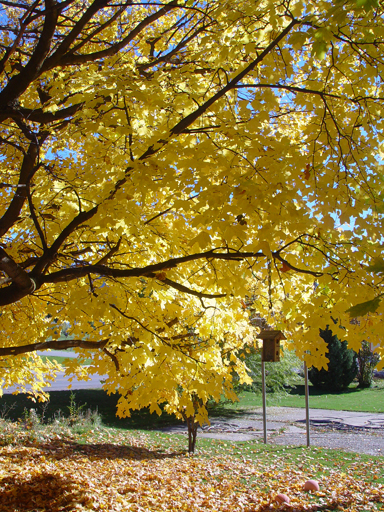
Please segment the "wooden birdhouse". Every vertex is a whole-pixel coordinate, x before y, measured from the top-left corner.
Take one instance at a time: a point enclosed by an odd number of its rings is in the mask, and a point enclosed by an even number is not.
[[[258,336],[257,338],[263,340],[262,359],[263,362],[276,362],[280,361],[280,340],[286,340],[286,338],[282,331],[276,330],[263,330]]]

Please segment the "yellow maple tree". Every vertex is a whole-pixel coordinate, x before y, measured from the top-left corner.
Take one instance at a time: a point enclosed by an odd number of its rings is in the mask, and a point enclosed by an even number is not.
[[[198,396],[198,421],[204,421],[206,399],[230,393],[233,371],[246,381],[246,368],[237,351],[255,338],[242,298],[252,295],[257,313],[295,342],[296,351],[309,365],[326,366],[326,347],[317,330],[335,321],[334,330],[355,349],[363,339],[382,340],[381,305],[358,322],[351,323],[347,310],[357,303],[372,301],[380,295],[381,275],[370,272],[368,265],[381,254],[383,125],[384,113],[383,10],[373,2],[370,9],[354,1],[276,0],[175,0],[169,2],[97,0],[93,2],[41,0],[16,2],[1,1],[0,183],[1,359],[3,385],[32,383],[38,392],[47,378],[53,378],[58,366],[40,361],[37,349],[75,347],[83,356],[94,358],[88,373],[108,374],[104,389],[121,394],[118,413],[126,416],[131,409],[167,403],[168,410],[191,417]],[[75,360],[66,371],[81,374],[84,370]],[[60,338],[63,322],[69,322],[68,337]]]

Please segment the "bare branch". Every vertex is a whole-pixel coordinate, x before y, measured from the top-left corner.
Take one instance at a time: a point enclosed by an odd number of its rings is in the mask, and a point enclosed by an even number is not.
[[[40,74],[45,59],[49,52],[52,40],[55,31],[58,16],[57,5],[54,0],[45,0],[46,8],[46,14],[43,28],[41,35],[29,62],[25,65],[20,73],[12,77],[4,89],[0,93],[0,108],[4,108],[19,97],[29,86],[32,81]]]
[[[88,8],[83,15],[77,22],[70,32],[66,36],[59,46],[53,54],[53,55],[46,60],[43,66],[43,71],[51,69],[57,65],[62,57],[67,53],[70,47],[77,37],[82,31],[86,25],[98,11],[108,5],[109,0],[95,0]]]
[[[290,24],[269,44],[265,50],[242,71],[237,74],[227,85],[222,88],[202,105],[189,115],[185,117],[170,130],[170,137],[166,140],[160,140],[154,145],[149,148],[140,158],[142,160],[154,155],[164,147],[174,135],[179,135],[182,133],[208,110],[208,108],[233,89],[235,89],[237,85],[243,78],[260,64],[263,60],[279,43],[299,22],[293,19]]]
[[[107,345],[109,338],[96,342],[78,339],[64,340],[54,340],[42,342],[39,342],[27,345],[16,347],[10,347],[0,348],[0,357],[13,356],[34,352],[38,350],[47,350],[49,349],[60,350],[77,347],[88,350],[94,350],[103,349]]]
[[[28,24],[28,16],[40,2],[40,0],[36,0],[31,6],[27,7],[26,11],[23,15],[20,21],[20,28],[19,32],[13,42],[12,47],[8,48],[0,62],[0,73],[3,73],[5,66],[7,62],[14,52],[18,45],[21,39]]]
[[[109,351],[108,351],[104,346],[103,351],[107,356],[111,358],[115,366],[117,372],[120,372],[120,367],[119,362],[116,356],[117,355],[115,355]]]
[[[31,217],[40,238],[43,249],[45,250],[47,249],[47,245],[44,234],[40,225],[37,218],[34,205],[33,203],[32,196],[30,192],[29,187],[27,187],[27,193],[28,201]]]
[[[203,259],[218,259],[230,261],[241,261],[247,258],[263,258],[266,256],[261,252],[241,252],[235,251],[231,252],[219,253],[217,251],[223,248],[218,248],[205,252],[192,254],[176,258],[172,258],[159,263],[145,266],[140,268],[126,269],[111,268],[103,265],[89,265],[78,267],[65,269],[54,272],[41,277],[39,281],[42,283],[52,283],[69,281],[83,277],[89,274],[95,274],[117,278],[126,277],[151,277],[156,278],[156,273],[165,270],[170,269],[187,262]]]
[[[43,109],[29,109],[18,106],[17,108],[9,107],[9,106],[0,110],[0,121],[3,121],[11,117],[14,121],[20,120],[27,120],[39,123],[44,125],[53,122],[65,119],[73,116],[76,112],[82,108],[83,104],[79,103],[53,112],[44,112]]]
[[[226,296],[226,294],[209,294],[195,291],[185,286],[175,282],[167,278],[161,279],[161,283],[162,282],[166,285],[167,285],[184,293],[195,296],[201,299],[202,298],[214,299],[215,298],[222,298]]]
[[[63,67],[77,64],[81,64],[94,61],[115,55],[116,54],[125,47],[149,25],[163,16],[173,9],[181,7],[172,0],[169,4],[146,18],[141,22],[123,39],[118,43],[106,49],[89,54],[75,55],[70,52],[67,54],[62,56],[58,61],[49,59],[44,63],[43,72],[58,65]]]
[[[64,229],[56,239],[50,248],[45,251],[43,256],[32,271],[34,275],[38,276],[44,269],[48,265],[54,260],[59,249],[66,239],[77,227],[91,218],[96,214],[98,208],[97,206],[86,212],[82,212],[77,215]]]
[[[36,142],[32,142],[29,146],[27,154],[24,156],[20,171],[20,175],[17,189],[13,198],[8,208],[0,220],[0,237],[2,236],[12,227],[19,215],[26,199],[27,199],[28,185],[30,181],[37,169],[36,162],[38,154],[38,145]]]
[[[305,269],[300,269],[289,263],[288,261],[281,257],[279,253],[277,252],[278,253],[273,253],[274,259],[276,259],[285,264],[286,266],[295,271],[302,274],[307,274],[312,275],[315,277],[320,277],[324,274],[322,272],[318,272]]]
[[[97,265],[103,265],[119,250],[121,243],[122,238],[120,238],[116,245],[104,256],[97,262]]]

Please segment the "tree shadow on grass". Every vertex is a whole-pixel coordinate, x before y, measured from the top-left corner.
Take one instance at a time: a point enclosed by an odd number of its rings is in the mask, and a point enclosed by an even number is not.
[[[186,453],[183,451],[179,451],[170,453],[162,451],[161,449],[151,450],[144,447],[137,447],[123,444],[101,443],[89,443],[85,444],[67,439],[56,443],[53,441],[46,443],[42,443],[38,445],[38,451],[44,452],[44,456],[48,459],[60,460],[81,454],[92,459],[109,460],[119,459],[140,460],[176,458]],[[22,453],[19,454],[13,450],[13,457],[22,456]]]
[[[14,475],[1,479],[0,494],[0,512],[13,512],[47,510],[51,512],[57,512],[65,510],[75,510],[80,505],[87,505],[90,499],[86,492],[79,490],[76,480],[53,473],[42,473],[31,475],[27,473]]]
[[[362,391],[362,389],[357,387],[350,387],[345,389],[341,391],[333,391],[317,388],[313,386],[309,386],[309,395],[312,396],[335,395],[354,394]],[[289,390],[289,395],[294,395],[305,396],[305,385],[297,385]]]
[[[229,419],[243,418],[249,416],[258,416],[258,415],[262,416],[262,413],[254,412],[253,410],[249,410],[245,408],[240,408],[242,407],[236,408],[228,407],[225,402],[223,403],[219,403],[212,406],[208,406],[209,419],[217,418],[217,417]]]
[[[110,443],[101,443],[83,444],[71,441],[67,441],[65,450],[70,450],[75,453],[80,453],[93,459],[106,459],[110,460],[117,459],[144,460],[162,459],[175,458],[185,454],[185,451],[181,451],[169,453],[158,450],[152,450],[142,447],[136,447],[120,444],[118,445]],[[44,449],[44,444],[39,448]],[[49,445],[51,450],[52,445]]]

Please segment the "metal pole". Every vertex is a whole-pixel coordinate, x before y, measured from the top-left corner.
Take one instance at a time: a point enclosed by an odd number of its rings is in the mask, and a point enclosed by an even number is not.
[[[309,395],[308,374],[308,370],[306,362],[304,362],[305,385],[305,397],[306,419],[306,427],[307,447],[311,446],[310,445],[310,429],[309,408]]]
[[[262,393],[263,413],[263,424],[264,442],[266,445],[267,441],[267,433],[266,412],[266,395],[265,374],[265,363],[266,362],[262,361]]]

